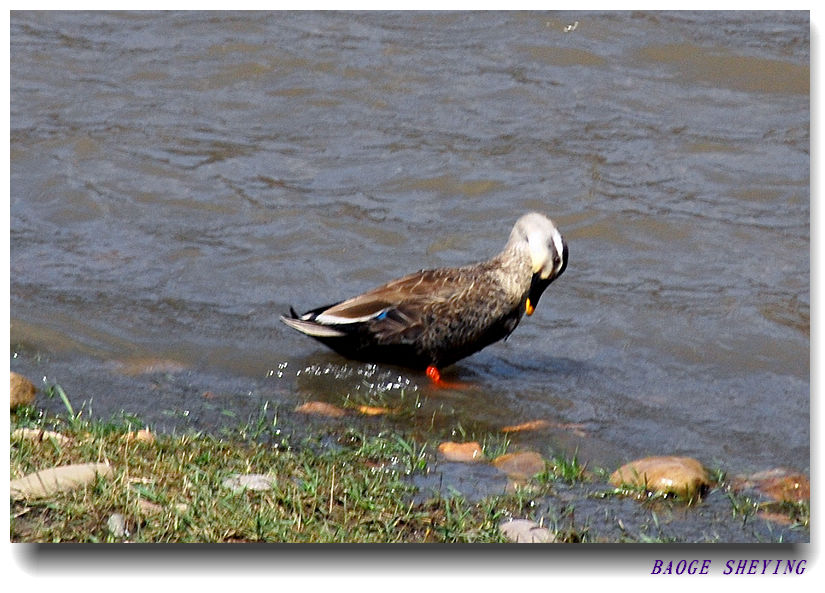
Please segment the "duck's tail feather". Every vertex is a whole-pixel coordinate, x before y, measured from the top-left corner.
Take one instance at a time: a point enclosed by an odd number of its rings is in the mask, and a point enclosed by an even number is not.
[[[292,308],[290,308],[291,318],[281,315],[280,319],[283,323],[296,330],[309,336],[319,338],[325,338],[342,337],[348,335],[334,327],[314,322],[315,321],[301,319]]]

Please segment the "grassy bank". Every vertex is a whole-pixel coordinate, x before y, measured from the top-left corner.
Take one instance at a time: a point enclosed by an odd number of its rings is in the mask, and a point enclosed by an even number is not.
[[[413,485],[415,476],[426,476],[435,462],[437,443],[420,442],[398,432],[382,431],[370,434],[354,428],[329,429],[291,443],[268,410],[220,436],[204,434],[157,435],[139,431],[144,428],[140,420],[126,416],[106,421],[84,419],[74,412],[66,398],[67,414],[51,417],[33,408],[20,408],[10,416],[12,432],[21,427],[54,432],[37,438],[11,438],[11,479],[50,467],[93,462],[106,462],[114,471],[82,487],[44,497],[11,501],[11,541],[34,542],[360,542],[397,543],[506,542],[499,525],[512,517],[540,520],[558,542],[633,541],[696,541],[696,536],[672,537],[658,524],[669,508],[681,513],[691,502],[655,499],[643,502],[606,486],[606,472],[588,472],[574,459],[558,457],[545,460],[545,469],[526,484],[472,502],[455,492],[425,496]],[[754,522],[761,503],[724,491],[724,477],[719,474],[727,505],[711,521]],[[806,504],[776,507],[793,524],[807,528],[809,508]],[[269,489],[236,488],[238,476],[260,476]],[[484,441],[490,457],[504,452],[508,444],[495,434]],[[593,516],[609,516],[609,529],[581,518],[589,507]],[[614,501],[623,506],[614,508],[604,501]]]
[[[249,423],[220,438],[203,434],[139,436],[140,422],[127,418],[106,422],[43,416],[35,409],[23,409],[12,415],[12,430],[22,427],[53,431],[67,438],[13,439],[11,450],[12,479],[48,467],[91,462],[107,462],[115,470],[110,478],[101,477],[88,486],[41,499],[12,502],[11,537],[13,541],[58,542],[370,542],[504,542],[497,525],[525,504],[519,495],[473,505],[458,497],[434,499],[426,504],[412,504],[413,489],[406,477],[426,469],[429,448],[394,434],[365,434],[351,430],[309,438],[297,446],[267,438],[272,426]],[[272,487],[267,490],[235,490],[226,483],[229,477],[250,474],[264,474]]]

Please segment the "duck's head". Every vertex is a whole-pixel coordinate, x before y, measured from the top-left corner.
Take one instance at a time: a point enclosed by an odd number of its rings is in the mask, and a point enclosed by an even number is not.
[[[511,234],[510,241],[526,243],[530,256],[532,268],[532,279],[525,306],[525,311],[528,316],[532,314],[539,299],[547,286],[562,274],[567,267],[568,259],[568,248],[564,239],[552,221],[544,215],[537,213],[528,213],[521,217],[516,223]]]

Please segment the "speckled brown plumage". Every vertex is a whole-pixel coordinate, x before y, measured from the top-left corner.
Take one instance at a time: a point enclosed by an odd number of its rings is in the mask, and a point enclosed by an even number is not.
[[[434,367],[443,368],[507,336],[514,330],[525,312],[531,313],[545,288],[565,270],[567,262],[567,246],[551,221],[542,215],[531,213],[518,220],[503,251],[488,261],[462,267],[425,270],[405,276],[358,296],[329,306],[317,308],[300,315],[291,309],[291,317],[280,317],[284,323],[318,340],[346,357],[377,362],[387,362],[415,368]]]

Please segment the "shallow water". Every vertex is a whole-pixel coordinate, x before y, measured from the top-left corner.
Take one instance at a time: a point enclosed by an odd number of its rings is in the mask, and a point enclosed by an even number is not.
[[[291,414],[301,401],[413,403],[418,413],[398,419],[364,418],[364,424],[408,423],[423,433],[468,434],[544,418],[551,428],[510,435],[517,447],[578,453],[580,459],[605,467],[647,454],[685,454],[736,473],[784,465],[808,471],[810,299],[809,21],[807,12],[667,13],[104,13],[11,13],[11,369],[62,385],[71,398],[104,418],[123,409],[161,430],[216,429],[271,403],[286,431],[333,421]],[[497,253],[520,213],[542,210],[558,223],[570,246],[570,266],[512,336],[447,370],[449,378],[471,385],[463,390],[433,391],[421,373],[345,361],[279,323],[278,314],[334,302],[419,268],[466,264]],[[43,405],[59,411],[62,403],[40,397]]]

